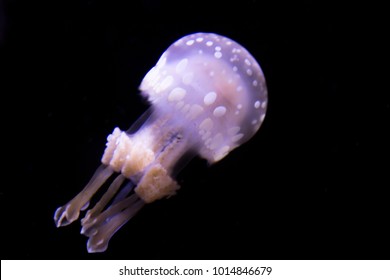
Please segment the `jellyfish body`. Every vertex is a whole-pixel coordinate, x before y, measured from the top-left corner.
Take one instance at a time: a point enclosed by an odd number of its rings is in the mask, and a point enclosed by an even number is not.
[[[169,197],[175,194],[179,187],[175,177],[182,166],[182,159],[188,160],[191,156],[198,155],[212,164],[222,159],[231,151],[251,138],[260,127],[265,117],[267,105],[267,90],[263,73],[258,63],[246,49],[232,40],[216,34],[206,33],[197,33],[183,37],[170,46],[163,54],[157,63],[145,76],[140,86],[141,94],[147,98],[151,105],[151,113],[135,132],[131,131],[125,132],[117,128],[108,136],[106,147],[102,159],[102,164],[85,188],[67,204],[57,209],[54,217],[57,227],[66,225],[77,219],[81,210],[88,208],[90,199],[113,173],[120,173],[111,184],[105,193],[93,208],[88,211],[82,221],[81,233],[89,237],[87,248],[89,252],[101,252],[106,250],[110,239],[115,232],[141,209],[143,205],[165,197]]]

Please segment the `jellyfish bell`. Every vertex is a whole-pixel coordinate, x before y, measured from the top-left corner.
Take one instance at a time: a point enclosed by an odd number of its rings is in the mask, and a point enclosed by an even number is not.
[[[119,173],[102,197],[86,214],[82,221],[81,233],[89,237],[87,248],[89,252],[101,252],[106,250],[110,239],[114,233],[141,209],[144,204],[176,194],[179,186],[174,177],[183,166],[183,159],[189,160],[191,156],[198,155],[212,164],[224,158],[228,153],[248,140],[258,131],[265,117],[267,105],[267,90],[263,73],[258,63],[248,51],[233,40],[216,34],[206,33],[197,33],[180,38],[166,50],[157,63],[145,76],[140,86],[141,93],[151,103],[151,111],[138,122],[137,129],[131,129],[126,132],[116,128],[108,137],[101,165],[83,190],[67,204],[57,209],[54,218],[57,227],[66,225],[77,219],[81,210],[88,208],[90,199],[113,173]]]

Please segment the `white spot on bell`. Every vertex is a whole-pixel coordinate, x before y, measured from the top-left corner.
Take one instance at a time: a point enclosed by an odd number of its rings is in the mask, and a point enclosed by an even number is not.
[[[245,135],[241,133],[239,134],[238,134],[232,137],[232,141],[235,142],[239,141],[239,140]]]
[[[195,104],[193,105],[192,105],[188,113],[187,117],[191,120],[195,119],[197,117],[202,113],[204,109],[200,105],[196,104]]]
[[[190,40],[185,43],[189,46],[193,45],[194,41],[195,40]]]
[[[214,53],[214,56],[218,59],[220,59],[222,57],[222,53],[218,51]]]
[[[219,106],[215,108],[213,112],[213,115],[216,117],[223,117],[221,116],[225,115],[226,111],[226,107],[222,106]]]
[[[205,105],[209,106],[210,105],[214,103],[217,97],[217,94],[216,93],[212,91],[205,95],[204,99],[203,100]]]
[[[150,87],[154,87],[158,81],[160,77],[160,75],[159,71],[157,67],[153,67],[146,75],[141,85],[140,89],[143,90],[144,90]]]
[[[224,146],[215,153],[214,158],[215,161],[218,161],[225,157],[229,152],[230,150],[230,146],[226,145]]]
[[[157,91],[162,91],[168,88],[172,84],[174,80],[173,76],[170,75],[168,76],[162,81],[158,87],[159,88],[155,90]]]
[[[260,107],[261,103],[258,99],[254,104],[254,107],[257,109]]]
[[[186,68],[188,64],[188,59],[186,58],[181,60],[179,60],[181,61],[177,64],[175,69],[178,74],[183,72]]]
[[[176,87],[169,93],[168,97],[168,101],[172,102],[176,102],[182,100],[186,94],[186,90],[182,88],[178,87]]]
[[[230,59],[230,63],[231,62],[239,61],[239,59],[237,55],[233,55]]]
[[[213,45],[213,42],[211,41],[207,41],[206,43],[206,47],[207,46],[209,47]]]
[[[212,151],[213,150],[220,146],[222,144],[223,140],[223,135],[220,133],[219,133],[215,135],[212,140],[209,147]]]
[[[219,152],[225,155],[229,152],[230,148],[230,146],[226,145],[222,147]]]
[[[207,131],[211,130],[213,126],[213,121],[209,118],[207,118],[201,122],[199,126],[199,130],[200,129]]]
[[[240,130],[240,126],[235,126],[230,128],[229,128],[227,132],[228,132],[228,135],[233,136],[237,134]]]
[[[156,66],[159,66],[157,67],[162,68],[166,63],[166,56],[163,55],[158,61],[156,64]]]

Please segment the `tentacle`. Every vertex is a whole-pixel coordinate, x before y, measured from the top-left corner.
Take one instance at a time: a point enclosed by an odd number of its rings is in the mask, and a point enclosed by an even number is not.
[[[124,175],[119,174],[111,184],[105,193],[102,197],[91,210],[88,210],[85,216],[81,221],[82,225],[88,222],[88,220],[92,219],[99,215],[102,211],[104,208],[110,201],[118,191],[120,188],[125,179]]]
[[[102,224],[109,222],[111,218],[125,209],[125,208],[130,206],[140,198],[136,195],[131,195],[131,196],[109,207],[97,216],[95,218],[91,219],[84,220],[82,221],[82,225],[81,234],[83,234],[87,236],[91,236],[95,234],[94,233],[95,229],[99,228]]]
[[[129,181],[119,192],[114,199],[112,203],[112,205],[114,205],[119,202],[126,198],[130,192],[134,189],[135,185],[132,181]]]
[[[57,209],[54,215],[54,220],[57,227],[64,226],[69,224],[78,219],[79,215],[81,209],[85,209],[88,205],[91,198],[105,182],[113,173],[113,170],[109,167],[105,165],[101,165],[96,171],[91,179],[84,189],[75,197],[65,205]]]
[[[82,228],[81,233],[89,237],[87,245],[88,252],[102,252],[106,250],[109,242],[114,233],[118,230],[138,212],[142,207],[144,203],[136,194],[132,194],[132,195],[123,200],[108,208],[97,217],[84,223]]]

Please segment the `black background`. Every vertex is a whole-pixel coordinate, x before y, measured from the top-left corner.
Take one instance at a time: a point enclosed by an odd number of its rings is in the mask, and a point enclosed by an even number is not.
[[[165,1],[3,1],[0,6],[1,90],[4,171],[1,186],[1,259],[388,259],[390,250],[389,233],[389,126],[390,105],[388,91],[369,79],[379,72],[372,64],[381,45],[376,39],[381,20],[364,7],[314,4],[310,1],[286,4],[269,1],[183,1],[176,3]],[[100,163],[107,135],[117,126],[125,131],[149,106],[139,95],[138,87],[143,77],[169,45],[184,35],[199,31],[219,33],[235,40],[247,48],[260,63],[266,77],[269,93],[269,105],[266,118],[259,132],[247,143],[213,166],[208,166],[203,160],[194,159],[177,178],[182,187],[177,196],[147,206],[114,236],[107,251],[102,254],[87,254],[86,238],[80,234],[79,221],[65,228],[56,229],[52,218],[56,208],[64,204],[82,189]]]

